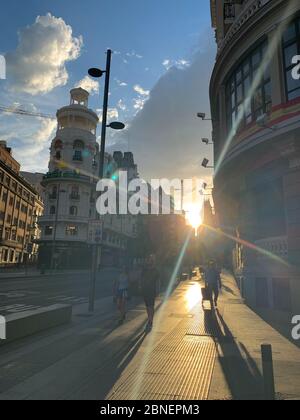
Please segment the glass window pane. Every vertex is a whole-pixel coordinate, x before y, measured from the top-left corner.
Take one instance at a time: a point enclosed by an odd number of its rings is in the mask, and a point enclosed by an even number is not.
[[[271,77],[271,69],[270,65],[268,65],[264,73],[264,80],[269,80]]]
[[[250,70],[250,64],[248,60],[244,63],[243,67],[244,77],[245,77],[249,74]]]
[[[244,96],[247,97],[250,92],[251,85],[251,81],[249,75],[244,81]]]
[[[242,80],[242,69],[239,69],[236,74],[236,81],[238,85]]]
[[[243,87],[241,83],[238,87],[237,85],[237,103],[240,104],[243,100]]]
[[[261,58],[260,54],[260,50],[258,50],[253,54],[252,59],[252,66],[255,67],[259,66],[260,64]]]
[[[251,101],[250,99],[247,99],[244,104],[245,112],[246,117],[248,117],[252,114],[252,110]]]
[[[261,88],[259,88],[255,93],[253,98],[254,108],[255,111],[261,108],[263,108],[263,93]]]
[[[296,90],[290,93],[289,92],[288,99],[291,100],[296,99],[300,97],[300,88]]]
[[[265,103],[269,103],[272,102],[272,97],[271,82],[267,82],[269,83],[266,83],[264,88],[265,92]]]
[[[296,36],[296,28],[295,23],[292,23],[285,31],[283,36],[284,42],[287,42],[295,38]]]
[[[298,52],[297,44],[295,43],[290,46],[286,48],[285,47],[284,53],[285,57],[285,61],[286,67],[289,67],[293,65],[292,62],[292,58],[299,53]]]
[[[235,102],[235,92],[233,92],[231,96],[231,108],[234,109],[236,105]]]
[[[235,89],[235,82],[233,77],[230,83],[231,85],[231,91],[234,91]]]
[[[295,89],[300,88],[300,80],[294,79],[292,76],[292,69],[286,73],[287,75],[287,82],[288,92],[289,92]]]

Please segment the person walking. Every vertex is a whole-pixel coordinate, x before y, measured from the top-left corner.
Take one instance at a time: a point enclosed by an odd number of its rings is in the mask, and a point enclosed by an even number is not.
[[[219,294],[222,287],[222,283],[221,278],[220,271],[217,267],[215,262],[211,261],[205,273],[205,280],[208,293],[211,303],[211,307],[215,306],[217,309]]]
[[[147,310],[148,320],[145,332],[148,333],[152,331],[153,325],[154,316],[155,308],[155,302],[158,290],[159,273],[155,266],[155,256],[151,255],[146,262],[146,264],[141,274],[141,290]]]
[[[119,325],[123,324],[126,318],[127,303],[128,297],[129,280],[129,276],[128,271],[126,267],[123,267],[122,271],[119,276],[119,277],[115,283],[114,288],[114,294],[118,309],[120,313],[120,316]]]

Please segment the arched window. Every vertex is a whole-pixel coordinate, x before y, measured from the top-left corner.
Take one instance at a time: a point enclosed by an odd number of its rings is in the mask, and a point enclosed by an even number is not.
[[[70,209],[70,215],[73,216],[77,216],[78,212],[78,208],[75,206],[71,206]]]
[[[78,186],[74,185],[71,188],[71,193],[70,198],[74,200],[79,200],[80,198],[80,191]]]
[[[56,207],[55,206],[51,206],[50,209],[50,215],[55,215],[56,213]]]
[[[55,155],[55,159],[57,160],[61,160],[62,155],[61,157],[61,151],[59,150],[57,150]]]
[[[50,199],[57,199],[57,196],[58,190],[57,186],[53,186],[52,191],[50,194]]]
[[[80,140],[75,140],[73,145],[74,153],[73,160],[76,161],[81,162],[83,159],[83,151],[85,147],[84,142]]]
[[[63,147],[63,144],[61,140],[56,140],[55,144],[54,145],[55,150],[60,149],[64,148]]]

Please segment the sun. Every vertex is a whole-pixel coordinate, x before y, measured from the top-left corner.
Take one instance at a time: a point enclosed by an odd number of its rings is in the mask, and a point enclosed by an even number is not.
[[[203,221],[202,218],[202,210],[199,205],[191,205],[187,211],[186,212],[186,217],[187,221],[191,227],[192,226],[196,231],[200,227]]]

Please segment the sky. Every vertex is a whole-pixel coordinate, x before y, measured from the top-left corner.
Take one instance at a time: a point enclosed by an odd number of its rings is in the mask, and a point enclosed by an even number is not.
[[[114,52],[113,57],[109,104],[109,119],[125,122],[127,129],[122,133],[108,132],[107,151],[121,150],[133,152],[141,176],[147,179],[156,178],[181,178],[202,177],[207,181],[212,173],[200,167],[204,157],[212,158],[212,148],[201,143],[201,137],[211,138],[211,125],[196,118],[197,112],[205,112],[210,115],[208,92],[210,76],[215,58],[216,48],[210,22],[209,0],[88,0],[84,1],[74,0],[27,0],[24,4],[16,1],[8,2],[1,6],[0,25],[0,53],[7,58],[7,80],[0,80],[0,105],[55,115],[57,109],[69,103],[69,90],[76,86],[86,88],[91,93],[89,106],[100,115],[103,101],[103,79],[98,83],[86,76],[89,67],[105,67],[105,51],[110,47]],[[22,165],[22,169],[37,172],[47,172],[50,145],[56,131],[56,122],[51,120],[0,113],[0,139],[6,140],[13,149],[14,156]]]

